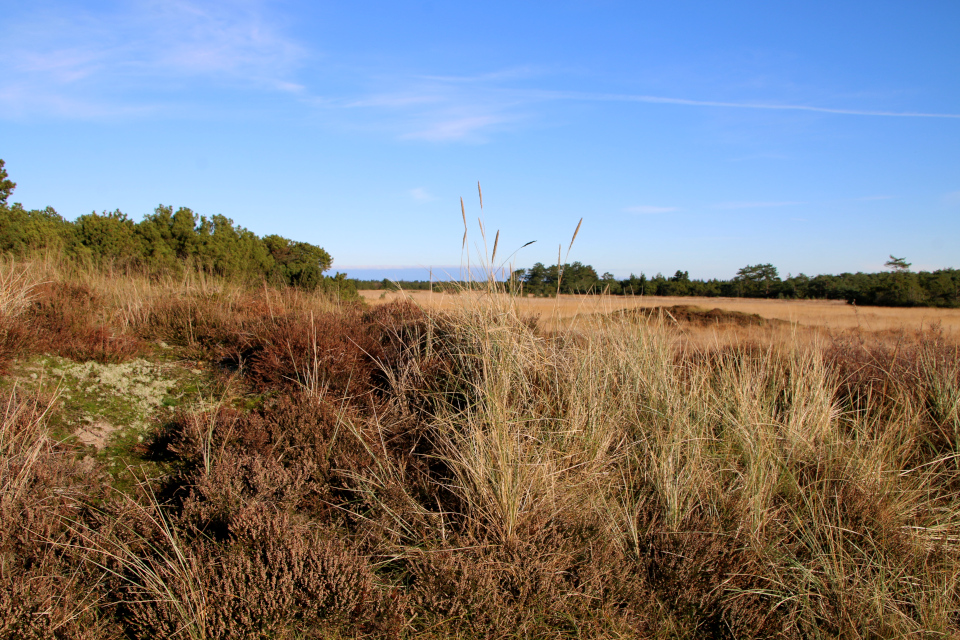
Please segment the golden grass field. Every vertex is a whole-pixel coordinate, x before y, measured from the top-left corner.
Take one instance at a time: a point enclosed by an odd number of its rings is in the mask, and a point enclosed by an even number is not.
[[[865,307],[857,307],[840,301],[818,300],[776,300],[729,298],[636,296],[588,296],[562,295],[557,298],[513,298],[521,315],[538,315],[547,326],[567,326],[578,317],[632,308],[671,307],[677,305],[691,305],[708,310],[716,308],[724,310],[757,315],[767,319],[781,320],[803,326],[837,332],[859,329],[868,333],[888,334],[904,331],[913,332],[939,325],[945,337],[954,342],[960,341],[960,309]],[[388,292],[367,290],[359,292],[368,303],[380,304],[406,297],[425,308],[448,310],[461,308],[467,299],[487,294],[448,294],[419,291]]]

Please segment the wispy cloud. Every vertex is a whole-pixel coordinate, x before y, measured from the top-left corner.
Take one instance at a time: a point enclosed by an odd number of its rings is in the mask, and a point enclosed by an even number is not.
[[[152,5],[153,9],[146,17],[163,25],[179,27],[179,35],[164,29],[163,38],[168,44],[152,59],[156,64],[176,70],[207,74],[252,74],[259,80],[275,80],[274,76],[282,75],[305,54],[303,48],[282,34],[278,24],[265,16],[264,7],[258,2],[197,3],[185,0],[175,1],[166,0]]]
[[[418,187],[413,189],[409,190],[409,194],[415,201],[423,203],[434,201],[438,199],[424,188]]]
[[[740,109],[790,111],[803,111],[828,114],[882,117],[941,118],[960,119],[960,113],[955,113],[843,107],[824,105],[785,103],[774,101],[742,101],[716,100],[645,94],[629,94],[556,90],[544,90],[528,87],[525,92],[527,99],[545,101],[552,100],[629,102],[683,106]],[[486,73],[467,76],[424,75],[419,77],[436,83],[479,86],[495,84],[505,81],[521,79],[527,80],[544,75],[547,71],[541,68],[530,66],[520,66]],[[781,158],[785,156],[761,154],[755,157],[770,157]]]
[[[304,87],[292,77],[292,71],[306,57],[306,49],[288,37],[259,1],[221,2],[198,2],[187,0],[148,1],[121,5],[122,9],[111,12],[75,9],[63,6],[47,9],[26,10],[0,28],[0,64],[6,69],[0,81],[0,104],[7,113],[51,112],[82,116],[141,109],[147,100],[160,103],[164,93],[184,95],[191,79],[223,81],[231,84],[292,93],[302,92]]]
[[[895,197],[891,195],[876,195],[872,196],[866,196],[849,199],[855,201],[876,201],[889,200]]]
[[[960,205],[960,191],[955,191],[946,194],[943,196],[943,200],[946,204],[951,205]]]
[[[652,206],[648,205],[641,205],[637,206],[632,206],[624,208],[623,211],[630,213],[641,214],[660,214],[673,212],[681,210],[677,207]]]
[[[384,130],[400,139],[440,142],[457,141],[483,142],[493,133],[544,120],[547,102],[619,102],[692,108],[797,111],[843,116],[958,119],[960,114],[815,104],[703,99],[696,97],[541,89],[548,82],[564,82],[554,70],[522,64],[466,76],[400,72],[391,68],[353,68],[325,93],[299,76],[307,60],[320,55],[290,36],[281,14],[266,0],[147,0],[82,9],[55,0],[53,5],[28,6],[5,19],[0,29],[0,114],[54,113],[70,117],[156,110],[173,101],[189,103],[208,86],[229,86],[289,94],[308,107],[330,110],[330,117],[363,128]]]
[[[479,140],[480,134],[497,125],[509,122],[509,118],[492,114],[461,117],[455,117],[430,123],[424,128],[401,135],[401,139],[418,139],[437,142],[457,140],[475,139]]]
[[[398,138],[440,142],[469,140],[482,141],[491,133],[516,123],[535,122],[542,118],[544,104],[562,102],[625,102],[687,107],[808,112],[849,116],[940,118],[960,118],[960,114],[844,108],[801,104],[783,104],[772,102],[749,102],[701,100],[666,96],[543,90],[533,86],[549,74],[546,70],[530,67],[520,67],[469,76],[411,75],[405,77],[394,74],[368,80],[375,88],[365,95],[338,101],[326,101],[323,106],[331,108],[366,109],[379,112],[378,121],[382,126],[386,123],[398,131]],[[781,155],[762,154],[733,160],[759,158],[785,158]]]
[[[763,208],[780,207],[800,205],[806,203],[801,201],[742,201],[740,202],[726,202],[713,205],[713,209],[730,210],[740,209]]]
[[[510,86],[513,80],[529,77],[529,69],[507,70],[475,76],[455,77],[419,75],[382,74],[363,80],[371,89],[366,95],[342,100],[327,101],[322,106],[329,109],[344,109],[363,113],[380,128],[392,129],[399,139],[438,142],[462,141],[471,142],[485,142],[494,131],[504,130],[527,118],[533,104],[541,100],[526,89]]]

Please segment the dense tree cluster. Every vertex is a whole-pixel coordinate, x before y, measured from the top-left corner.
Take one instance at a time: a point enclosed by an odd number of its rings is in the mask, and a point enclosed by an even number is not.
[[[602,290],[604,285],[592,266],[576,262],[569,264],[564,264],[561,269],[558,265],[546,266],[539,262],[533,265],[529,270],[518,270],[513,273],[513,282],[522,284],[524,292],[538,296],[578,293],[596,290]]]
[[[891,272],[809,276],[802,274],[780,279],[777,268],[770,264],[749,265],[742,268],[730,279],[691,280],[687,271],[676,271],[674,275],[666,277],[659,273],[652,277],[632,274],[627,279],[618,279],[608,272],[598,276],[594,267],[577,262],[563,266],[536,264],[529,269],[517,269],[505,285],[517,295],[554,296],[558,294],[592,294],[767,298],[792,299],[834,299],[867,306],[917,306],[960,307],[960,270],[951,268],[932,271],[911,272],[901,257],[888,262]],[[358,290],[422,290],[453,291],[486,287],[486,282],[467,282],[393,281],[385,280],[354,281]]]
[[[607,293],[617,295],[634,295],[732,297],[805,299],[836,299],[862,305],[960,307],[960,269],[942,269],[931,272],[909,272],[909,263],[893,256],[888,264],[893,272],[808,276],[801,274],[780,279],[777,268],[770,264],[749,265],[740,269],[732,279],[691,280],[687,271],[677,271],[671,278],[658,274],[650,279],[643,273],[619,281],[610,272],[598,277],[593,267],[576,263],[565,265],[561,271],[559,287],[557,265],[546,267],[539,262],[531,268],[516,270],[513,275],[517,291],[540,296],[561,293]]]
[[[322,274],[332,266],[332,256],[321,247],[271,234],[262,238],[222,215],[199,216],[189,208],[160,205],[138,223],[119,211],[82,215],[72,222],[65,219],[52,208],[28,210],[18,203],[8,205],[7,201],[16,185],[9,178],[0,159],[0,251],[20,255],[39,250],[53,250],[83,261],[104,261],[144,268],[155,273],[178,273],[185,269],[194,269],[227,278],[258,279],[313,290],[318,288],[348,294],[352,284],[343,273],[332,277]]]
[[[441,282],[432,283],[428,280],[392,280],[385,278],[381,280],[357,280],[356,285],[358,290],[378,290],[391,291],[404,290],[408,291],[413,290],[430,290],[432,284],[435,289],[441,285]]]

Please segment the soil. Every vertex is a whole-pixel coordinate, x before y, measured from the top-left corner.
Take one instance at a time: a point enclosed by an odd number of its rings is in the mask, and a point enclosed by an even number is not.
[[[85,446],[94,446],[98,451],[103,449],[107,444],[111,434],[120,428],[102,420],[97,420],[90,424],[80,426],[75,433],[77,440]]]

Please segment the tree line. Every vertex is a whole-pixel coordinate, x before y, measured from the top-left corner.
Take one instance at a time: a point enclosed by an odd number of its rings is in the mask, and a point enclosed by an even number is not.
[[[28,210],[19,203],[8,204],[8,200],[16,186],[5,170],[4,161],[0,159],[0,252],[16,255],[51,250],[83,262],[109,262],[157,273],[179,274],[188,268],[230,279],[260,280],[312,290],[318,289],[346,297],[357,296],[354,283],[338,272],[335,276],[322,275],[332,267],[333,257],[321,247],[275,235],[259,236],[222,215],[200,216],[188,208],[161,205],[137,223],[119,210],[83,215],[71,223],[51,208]]]
[[[7,204],[15,188],[0,159],[0,252],[21,256],[35,251],[53,250],[80,261],[128,266],[154,273],[180,274],[189,268],[227,278],[260,281],[322,291],[348,298],[356,297],[358,289],[389,289],[455,291],[483,286],[483,282],[369,281],[349,279],[346,274],[323,275],[334,263],[330,253],[318,246],[273,235],[259,236],[222,215],[200,216],[188,208],[161,205],[137,223],[120,211],[84,214],[71,223],[51,208],[28,210],[19,203]],[[861,305],[960,307],[960,269],[913,272],[905,259],[890,256],[888,272],[809,276],[800,274],[782,279],[772,264],[747,265],[731,279],[691,279],[687,271],[676,271],[673,276],[634,274],[620,280],[608,272],[599,275],[593,266],[578,262],[547,266],[539,262],[528,268],[514,271],[505,285],[517,295],[589,294],[814,299],[838,299]]]
[[[370,290],[390,292],[401,291],[427,291],[455,293],[471,289],[478,290],[483,290],[487,288],[488,282],[484,280],[475,280],[471,281],[461,280],[393,280],[385,278],[379,280],[351,280],[358,291]]]
[[[960,270],[949,268],[932,271],[911,272],[905,259],[891,257],[886,264],[892,271],[873,273],[850,273],[810,276],[801,273],[781,280],[777,268],[770,264],[749,265],[741,268],[732,279],[691,279],[687,271],[678,271],[668,278],[659,273],[652,277],[631,274],[629,278],[618,279],[608,272],[600,276],[592,266],[579,263],[546,266],[539,262],[529,269],[518,269],[512,274],[513,287],[518,293],[547,296],[576,293],[591,294],[726,297],[801,299],[827,299],[842,300],[859,305],[960,307]]]
[[[592,294],[764,298],[787,299],[823,299],[842,300],[862,306],[915,306],[960,307],[960,270],[949,268],[932,271],[911,272],[905,259],[892,257],[886,264],[892,270],[888,272],[808,276],[802,273],[781,279],[777,268],[770,264],[746,265],[731,279],[691,279],[688,272],[679,270],[667,277],[659,273],[652,277],[632,274],[626,279],[618,279],[609,272],[599,275],[593,266],[575,262],[568,264],[547,266],[538,262],[530,268],[515,270],[503,285],[514,294],[540,297],[561,294]],[[453,292],[486,286],[486,282],[440,281],[431,282],[426,280],[395,281],[383,280],[355,280],[358,290],[428,290]]]

